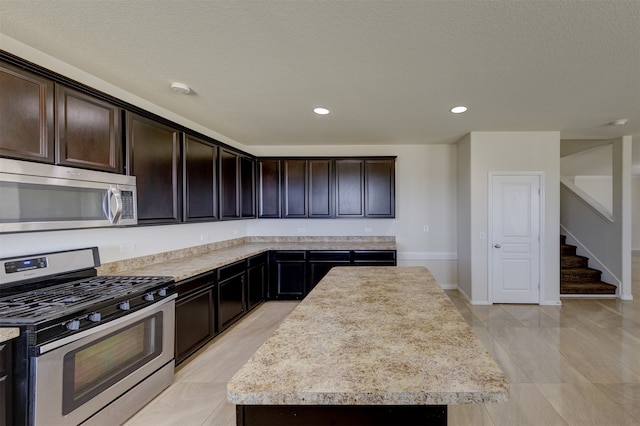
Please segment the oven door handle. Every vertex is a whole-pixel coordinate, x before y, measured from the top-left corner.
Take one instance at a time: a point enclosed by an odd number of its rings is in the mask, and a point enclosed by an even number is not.
[[[109,328],[115,327],[121,324],[133,321],[141,317],[145,316],[150,312],[156,310],[161,306],[172,301],[177,298],[177,293],[175,293],[155,303],[137,311],[125,315],[116,319],[108,321],[102,324],[55,341],[36,347],[36,351],[38,356],[58,348],[65,345],[81,339]]]

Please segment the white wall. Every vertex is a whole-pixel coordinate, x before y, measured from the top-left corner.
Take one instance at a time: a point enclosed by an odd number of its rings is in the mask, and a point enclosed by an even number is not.
[[[584,191],[596,201],[602,205],[610,214],[612,211],[612,183],[613,181],[612,176],[575,176],[574,183],[576,186]]]
[[[544,250],[544,255],[541,259],[543,270],[541,274],[541,304],[559,304],[559,195],[560,163],[560,132],[471,132],[469,144],[470,170],[469,178],[470,184],[469,193],[462,196],[470,198],[470,224],[469,235],[471,259],[459,260],[459,269],[471,268],[471,294],[467,295],[474,304],[490,303],[490,292],[488,278],[488,267],[490,238],[480,239],[481,232],[487,234],[489,226],[488,210],[489,181],[488,176],[490,172],[520,172],[527,171],[543,173],[543,199],[544,209],[542,217],[543,227],[541,235],[541,246]],[[463,139],[463,147],[468,143]]]
[[[457,249],[458,255],[458,288],[468,300],[472,300],[472,256],[471,213],[472,209],[471,202],[471,134],[467,134],[457,143],[458,147],[457,158],[457,181],[458,223],[457,227],[458,231],[457,239],[458,243]]]
[[[108,228],[77,230],[18,233],[0,235],[0,258],[94,246],[98,247],[102,264],[106,263],[179,249],[246,236],[247,221],[221,222],[156,226],[145,226],[122,228]]]
[[[632,176],[631,186],[632,196],[632,205],[631,209],[632,213],[632,249],[635,251],[640,251],[640,176]]]

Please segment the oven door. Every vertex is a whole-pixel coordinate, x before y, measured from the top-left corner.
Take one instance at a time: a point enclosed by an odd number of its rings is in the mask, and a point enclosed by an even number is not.
[[[143,406],[171,383],[173,377],[175,301],[171,297],[141,310],[76,335],[78,339],[71,342],[61,341],[42,346],[40,355],[32,359],[32,375],[34,394],[30,401],[31,423],[53,425],[75,425],[83,422],[109,405],[108,411],[123,421]],[[169,380],[161,385],[152,376],[160,374]],[[135,391],[122,398],[125,393],[135,387]],[[145,381],[153,384],[144,386]]]

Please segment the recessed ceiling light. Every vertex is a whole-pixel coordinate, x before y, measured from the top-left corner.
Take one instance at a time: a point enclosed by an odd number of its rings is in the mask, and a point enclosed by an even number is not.
[[[327,109],[322,107],[318,107],[313,109],[314,113],[321,115],[326,115],[330,113],[331,112]]]
[[[469,109],[465,106],[458,106],[451,108],[451,110],[450,111],[455,114],[458,114],[466,112]]]

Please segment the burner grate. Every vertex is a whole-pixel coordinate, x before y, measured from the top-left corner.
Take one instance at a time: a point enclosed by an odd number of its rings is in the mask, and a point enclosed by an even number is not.
[[[76,281],[28,291],[10,296],[0,298],[0,320],[5,319],[13,320],[18,319],[35,321],[45,317],[63,316],[75,309],[101,303],[113,299],[133,296],[143,294],[148,290],[163,284],[173,282],[171,277],[117,276],[97,276]]]

